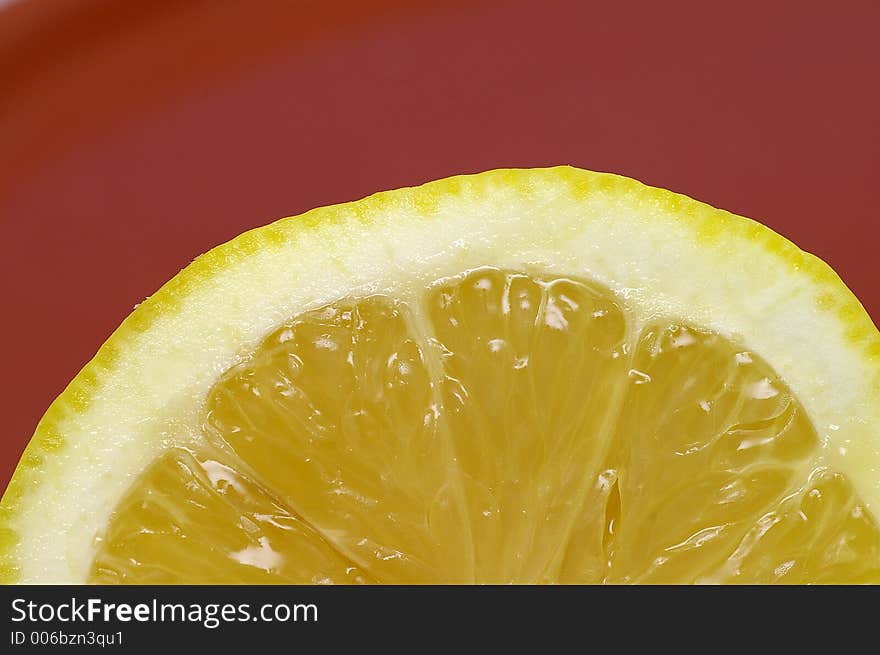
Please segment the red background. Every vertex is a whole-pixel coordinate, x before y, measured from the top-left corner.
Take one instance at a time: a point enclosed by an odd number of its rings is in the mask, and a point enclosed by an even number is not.
[[[133,0],[21,0],[0,11],[0,217],[2,221],[3,351],[0,487],[4,486],[43,411],[130,310],[198,254],[250,227],[311,208],[448,175],[503,166],[567,164],[629,175],[759,219],[831,263],[878,321],[878,154],[880,150],[880,52],[877,45],[878,2],[607,2],[536,0],[241,2],[137,2]]]

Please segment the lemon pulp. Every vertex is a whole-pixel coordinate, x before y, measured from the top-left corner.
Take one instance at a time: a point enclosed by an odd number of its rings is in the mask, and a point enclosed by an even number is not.
[[[248,360],[225,373],[209,392],[201,442],[165,451],[130,487],[98,541],[89,581],[135,583],[304,582],[370,583],[551,582],[571,583],[806,582],[880,582],[880,531],[845,477],[825,464],[820,439],[796,398],[762,358],[719,335],[663,318],[633,316],[609,290],[582,279],[538,276],[487,268],[436,281],[418,300],[406,301],[379,295],[343,300],[298,316],[269,336]]]

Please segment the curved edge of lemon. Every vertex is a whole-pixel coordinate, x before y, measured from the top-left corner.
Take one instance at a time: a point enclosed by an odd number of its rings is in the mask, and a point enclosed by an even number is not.
[[[873,388],[876,392],[876,415],[880,418],[880,332],[854,294],[826,262],[803,250],[778,233],[756,221],[711,206],[679,193],[650,186],[630,178],[610,173],[588,171],[566,165],[547,168],[521,169],[497,169],[475,174],[454,176],[415,186],[379,192],[359,200],[314,209],[249,230],[199,256],[140,305],[117,328],[45,412],[22,455],[0,503],[0,583],[14,583],[19,575],[14,556],[17,534],[11,523],[21,508],[23,500],[43,482],[38,474],[44,462],[65,447],[65,439],[58,427],[62,420],[85,412],[91,399],[132,338],[149,330],[157,318],[175,312],[191,291],[217,273],[247,258],[263,247],[280,245],[321,225],[355,220],[367,224],[391,210],[406,205],[417,209],[419,216],[429,220],[441,199],[453,196],[477,195],[502,186],[527,196],[538,183],[566,184],[576,199],[582,199],[597,191],[612,194],[630,194],[646,205],[671,213],[690,225],[699,243],[708,245],[719,241],[739,238],[760,244],[765,252],[814,287],[823,289],[817,301],[819,310],[834,317],[845,327],[845,338],[874,372]]]

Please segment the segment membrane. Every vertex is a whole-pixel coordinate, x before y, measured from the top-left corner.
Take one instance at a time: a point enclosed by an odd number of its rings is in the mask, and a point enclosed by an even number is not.
[[[609,290],[584,280],[538,277],[486,268],[436,282],[411,306],[381,295],[342,301],[300,315],[268,337],[247,361],[224,374],[209,394],[201,451],[170,450],[150,466],[121,502],[98,543],[90,581],[131,583],[204,582],[464,583],[468,582],[657,583],[718,582],[880,582],[880,533],[845,477],[822,466],[820,441],[798,401],[765,361],[720,336],[662,320],[642,329]]]

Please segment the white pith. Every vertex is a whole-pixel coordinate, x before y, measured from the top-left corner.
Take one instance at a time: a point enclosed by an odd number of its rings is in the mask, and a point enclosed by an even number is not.
[[[307,309],[341,297],[378,292],[413,300],[434,280],[485,265],[591,278],[611,288],[637,320],[671,316],[731,337],[768,361],[795,392],[825,443],[823,458],[848,475],[871,512],[880,508],[880,423],[877,415],[876,368],[866,364],[837,312],[822,307],[823,289],[785,257],[769,252],[764,242],[736,233],[709,240],[699,235],[697,223],[635,191],[599,189],[576,198],[569,184],[546,172],[531,179],[527,190],[492,176],[464,185],[460,193],[439,193],[428,210],[408,194],[382,202],[381,211],[337,210],[334,218],[294,232],[287,241],[269,244],[218,267],[179,297],[173,311],[159,314],[145,331],[130,334],[113,365],[100,374],[98,390],[83,413],[71,413],[57,424],[65,444],[47,459],[8,523],[20,539],[15,551],[22,583],[83,582],[94,552],[94,541],[120,496],[158,452],[169,445],[199,438],[203,403],[209,389],[221,373],[242,359],[278,324]]]

